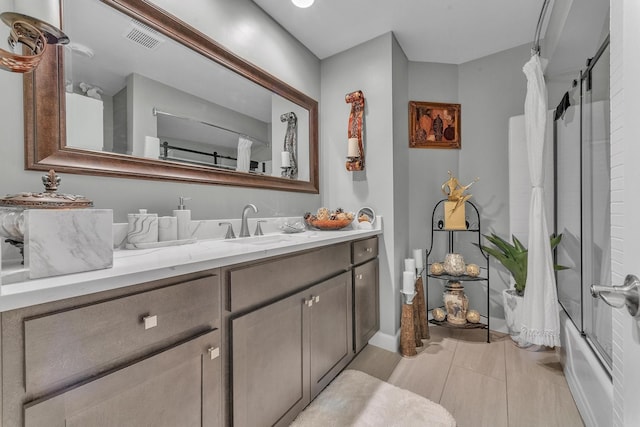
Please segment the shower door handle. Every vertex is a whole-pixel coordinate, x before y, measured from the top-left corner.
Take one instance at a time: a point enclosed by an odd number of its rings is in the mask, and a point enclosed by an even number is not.
[[[607,304],[615,308],[621,308],[625,305],[633,318],[640,318],[640,312],[639,308],[640,300],[640,280],[634,275],[631,274],[626,276],[623,286],[609,286],[591,285],[590,289],[592,297],[596,298],[600,297]]]

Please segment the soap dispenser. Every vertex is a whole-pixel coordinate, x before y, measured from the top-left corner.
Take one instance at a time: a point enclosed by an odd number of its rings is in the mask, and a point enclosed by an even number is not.
[[[179,196],[179,204],[177,210],[173,210],[173,214],[177,219],[177,238],[180,240],[188,239],[191,238],[190,224],[191,222],[191,212],[188,208],[187,210],[184,202],[192,199],[189,197]]]

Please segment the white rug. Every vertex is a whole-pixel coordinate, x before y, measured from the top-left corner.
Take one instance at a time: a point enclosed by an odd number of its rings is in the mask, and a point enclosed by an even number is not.
[[[349,426],[358,427],[455,427],[456,423],[451,414],[442,406],[412,392],[402,389],[356,370],[345,370],[324,390],[315,399],[294,421],[290,426],[301,427],[345,427]]]

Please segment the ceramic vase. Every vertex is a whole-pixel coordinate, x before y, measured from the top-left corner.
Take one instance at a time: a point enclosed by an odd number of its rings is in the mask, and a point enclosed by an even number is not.
[[[454,325],[463,325],[467,323],[468,299],[464,292],[464,289],[460,282],[456,281],[448,281],[443,296],[444,303],[447,314],[447,322],[448,322]]]

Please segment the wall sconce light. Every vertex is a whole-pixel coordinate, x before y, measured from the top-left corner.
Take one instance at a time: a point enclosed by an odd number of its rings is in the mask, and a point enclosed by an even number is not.
[[[0,20],[10,27],[10,34],[8,38],[8,45],[14,50],[19,42],[30,49],[31,55],[21,55],[0,49],[0,68],[13,72],[25,73],[34,70],[40,62],[48,44],[67,44],[70,40],[62,31],[44,21],[29,16],[11,12],[5,12],[0,15]]]
[[[363,116],[365,101],[364,95],[362,91],[355,91],[344,96],[346,103],[351,103],[351,108],[348,127],[348,150],[346,168],[349,171],[360,171],[364,170],[365,164],[365,157],[362,136]]]
[[[287,128],[284,140],[284,150],[281,154],[281,165],[282,171],[281,176],[292,179],[296,179],[298,174],[297,159],[297,115],[293,112],[289,112],[281,115],[280,118],[281,122],[287,122]]]

